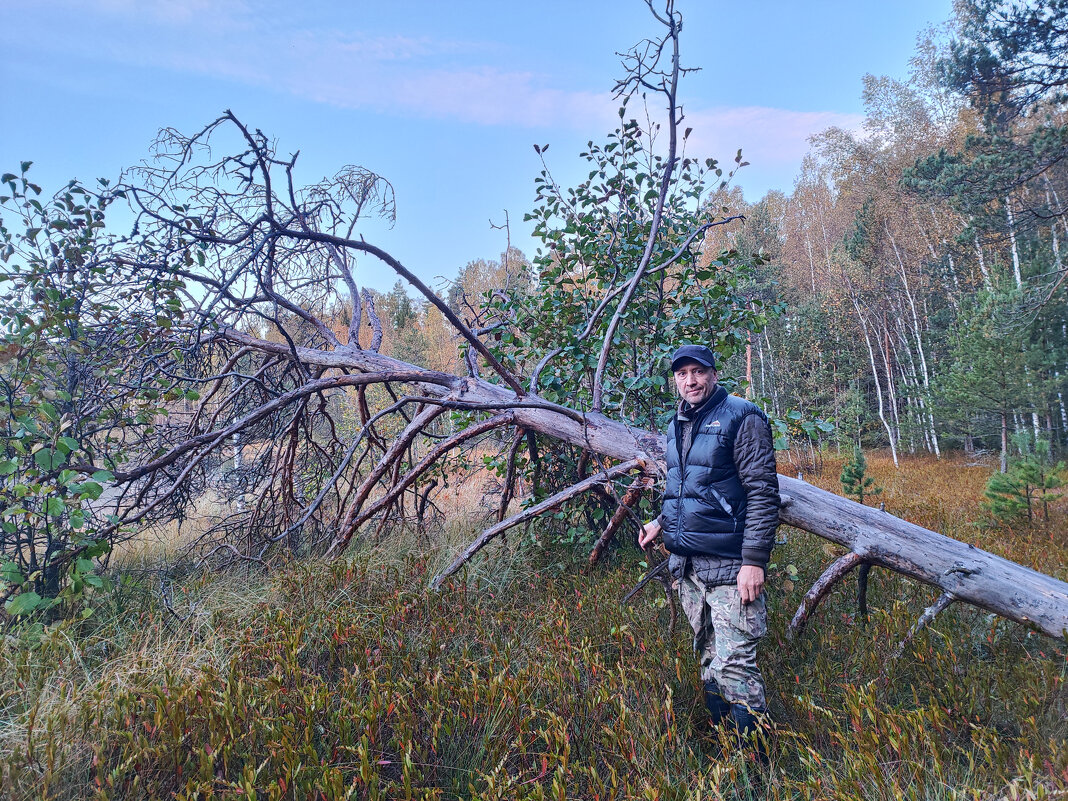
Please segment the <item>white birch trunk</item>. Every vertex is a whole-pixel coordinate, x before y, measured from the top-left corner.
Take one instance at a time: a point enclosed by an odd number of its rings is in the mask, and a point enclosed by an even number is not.
[[[977,235],[974,235],[973,239],[977,255],[978,262],[983,282],[984,287],[987,291],[991,291],[992,287],[990,275],[985,263],[984,254]]]
[[[1007,473],[1008,451],[1008,428],[1007,413],[1003,410],[1001,413],[1001,448],[1000,471],[1003,474]]]
[[[810,264],[811,290],[814,297],[816,295],[815,272],[814,260],[811,243],[809,238],[806,234],[805,240],[805,244]]]
[[[764,328],[763,335],[768,355],[771,392],[770,396],[772,400],[773,410],[776,415],[780,415],[777,381],[777,372],[774,353],[766,327]]]
[[[911,310],[913,328],[922,375],[924,393],[928,394],[930,390],[929,374],[922,339],[916,306],[909,284],[906,268],[895,240],[886,221],[884,219],[884,228],[891,242],[901,273],[905,294]],[[930,436],[936,458],[940,458],[940,450],[936,431],[933,416],[925,414],[926,424],[930,426]]]
[[[1011,198],[1007,196],[1005,200],[1007,215],[1012,259],[1014,271],[1014,276],[1017,289],[1022,289],[1022,276],[1014,222],[1014,217],[1011,206]]]
[[[884,313],[883,329],[881,335],[883,340],[880,352],[887,378],[887,394],[893,422],[894,434],[899,444],[901,437],[901,426],[897,393],[893,374],[892,363],[889,353],[889,333]]]
[[[959,309],[959,305],[956,297],[956,292],[950,286],[941,263],[942,262],[934,246],[931,238],[917,219],[917,227],[932,259],[932,267],[936,269],[938,273],[938,277],[947,298],[954,309]],[[956,278],[951,269],[951,273],[955,282]],[[950,265],[953,257],[949,256]],[[934,213],[932,208],[931,213],[933,218]],[[937,217],[935,221],[937,226]]]
[[[868,351],[877,393],[878,415],[888,435],[893,460],[895,467],[899,467],[899,462],[894,434],[885,416],[883,395],[876,362],[867,324],[856,297],[851,294],[851,298],[861,325]]]

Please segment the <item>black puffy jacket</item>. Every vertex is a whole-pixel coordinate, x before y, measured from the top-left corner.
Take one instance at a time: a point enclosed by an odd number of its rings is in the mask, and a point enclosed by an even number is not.
[[[684,574],[688,562],[706,585],[733,583],[743,563],[766,567],[778,522],[779,495],[771,432],[766,416],[757,406],[718,387],[710,398],[694,410],[683,403],[668,429],[666,456],[668,471],[661,521],[665,545],[672,554],[671,570],[678,577]]]

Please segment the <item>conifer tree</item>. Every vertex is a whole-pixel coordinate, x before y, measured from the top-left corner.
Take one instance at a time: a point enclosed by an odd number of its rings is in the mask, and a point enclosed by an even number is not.
[[[883,488],[875,486],[874,479],[866,474],[867,467],[865,458],[858,442],[854,448],[853,459],[844,465],[840,476],[840,480],[845,493],[854,497],[863,505],[865,496],[873,496],[881,493]]]
[[[1065,467],[1064,462],[1050,465],[1050,444],[1043,440],[1038,440],[1032,449],[1029,433],[1022,432],[1012,438],[1022,454],[1021,458],[1013,462],[1007,473],[994,473],[988,481],[984,494],[987,500],[984,505],[987,511],[995,521],[1010,521],[1020,518],[1026,512],[1029,526],[1034,522],[1037,506],[1041,505],[1044,522],[1049,520],[1049,503],[1061,495],[1057,491],[1065,485],[1063,474]]]

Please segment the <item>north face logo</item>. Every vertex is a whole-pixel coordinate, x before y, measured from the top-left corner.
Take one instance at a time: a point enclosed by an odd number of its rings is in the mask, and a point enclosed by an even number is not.
[[[721,426],[720,420],[715,420],[706,424],[706,428],[717,428]]]

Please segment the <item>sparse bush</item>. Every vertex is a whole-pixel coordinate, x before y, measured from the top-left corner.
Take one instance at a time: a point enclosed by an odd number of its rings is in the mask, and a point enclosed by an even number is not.
[[[106,209],[122,195],[109,189],[105,180],[93,190],[72,182],[50,199],[29,179],[30,162],[23,162],[19,174],[7,173],[0,180],[0,402],[0,598],[9,616],[62,615],[80,609],[83,596],[105,587],[107,580],[97,569],[114,543],[130,533],[104,510],[104,489],[128,456],[134,428],[156,448],[152,435],[152,420],[165,412],[164,403],[188,396],[165,371],[147,364],[167,348],[165,332],[181,314],[177,282],[142,273],[121,259],[121,244],[104,232]]]

